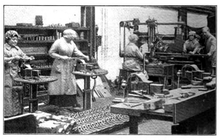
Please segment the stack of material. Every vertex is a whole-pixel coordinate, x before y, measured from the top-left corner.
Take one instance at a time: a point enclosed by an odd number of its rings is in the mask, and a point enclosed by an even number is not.
[[[76,124],[76,126],[72,129],[72,133],[81,134],[91,134],[100,132],[117,126],[122,125],[128,122],[129,121],[129,117],[126,115],[116,114],[110,113],[110,107],[108,106],[104,106],[106,107],[95,108],[88,110],[72,114],[71,117],[71,118],[75,120]]]
[[[76,123],[72,118],[66,116],[60,115],[52,115],[52,114],[39,111],[38,111],[34,113],[34,117],[35,116],[38,123],[37,133],[53,133],[66,134],[70,134],[72,130]]]
[[[116,128],[125,126],[129,120],[129,116],[125,115],[110,113],[110,106],[108,105],[109,106],[100,107],[87,110],[80,112],[65,113],[65,115],[55,115],[48,113],[47,113],[40,111],[35,112],[34,114],[38,123],[37,133],[47,133],[68,134],[91,134],[103,132],[111,130]],[[65,111],[65,108],[64,110],[61,111]]]
[[[216,86],[216,78],[211,78],[211,79],[207,84],[206,82],[206,87],[210,89],[214,89]],[[206,78],[205,76],[204,79]]]

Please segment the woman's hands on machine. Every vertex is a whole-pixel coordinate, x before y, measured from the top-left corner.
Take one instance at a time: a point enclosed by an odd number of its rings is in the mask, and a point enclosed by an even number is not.
[[[26,56],[22,57],[18,55],[16,55],[16,57],[15,55],[13,59],[16,60],[24,60],[22,61],[34,60],[36,58],[33,56],[29,56],[31,57]]]
[[[148,64],[149,62],[149,60],[147,59],[145,59],[145,64]]]
[[[77,57],[61,56],[60,55],[60,59],[65,60],[78,60],[82,62],[83,63],[85,63],[85,61],[89,61],[89,59],[90,61],[89,56]]]
[[[90,61],[89,56],[85,56],[86,61],[89,61],[89,59]]]

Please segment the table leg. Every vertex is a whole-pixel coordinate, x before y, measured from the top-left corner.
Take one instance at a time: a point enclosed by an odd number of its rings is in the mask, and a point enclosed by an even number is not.
[[[86,110],[91,109],[92,105],[92,94],[90,88],[90,77],[88,76],[87,75],[84,79],[84,85],[83,100],[83,110]]]
[[[21,93],[20,91],[20,97],[19,98],[21,106],[21,114],[23,114],[24,110],[24,106],[23,102],[25,90],[24,86],[25,87],[24,83],[23,85],[22,83],[23,88]]]
[[[37,91],[37,84],[30,84],[29,99],[29,112],[36,112],[34,111],[38,110],[38,106]]]
[[[138,134],[138,117],[136,116],[129,116],[129,126],[130,124],[129,129],[129,133],[132,134]]]

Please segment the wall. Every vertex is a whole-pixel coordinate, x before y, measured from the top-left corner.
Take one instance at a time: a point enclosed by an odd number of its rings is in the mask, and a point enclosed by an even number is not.
[[[35,25],[35,16],[38,15],[42,15],[43,17],[43,22],[44,26],[47,26],[51,24],[59,24],[57,23],[64,25],[67,23],[72,22],[79,22],[80,24],[80,6],[4,6],[4,25],[16,25],[16,23],[33,23],[31,24]]]

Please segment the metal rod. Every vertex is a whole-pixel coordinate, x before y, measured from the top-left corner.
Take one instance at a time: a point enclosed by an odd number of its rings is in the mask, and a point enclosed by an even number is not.
[[[125,45],[125,41],[126,43],[125,38],[125,25],[124,28],[122,29],[124,29],[123,42],[124,51],[123,60],[124,58],[123,62],[125,62],[125,51],[126,53],[125,48],[126,50]]]
[[[119,54],[121,57],[121,27],[119,22]]]

